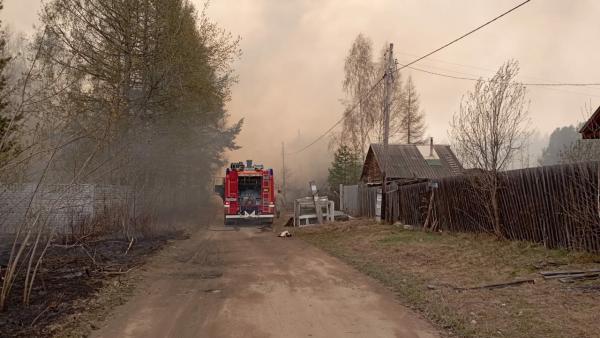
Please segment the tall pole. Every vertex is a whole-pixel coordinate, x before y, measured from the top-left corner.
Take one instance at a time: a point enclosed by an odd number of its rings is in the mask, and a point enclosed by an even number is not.
[[[385,96],[384,107],[384,126],[383,145],[384,149],[383,164],[382,197],[382,207],[384,211],[381,215],[386,219],[385,215],[387,215],[387,207],[386,209],[387,199],[386,193],[387,187],[387,180],[389,156],[389,121],[392,97],[393,92],[394,76],[395,69],[394,68],[395,63],[393,55],[393,45],[391,42],[387,54],[387,64],[385,72],[384,91]]]
[[[383,137],[384,149],[385,156],[384,171],[387,171],[387,158],[388,154],[389,134],[389,120],[391,105],[393,91],[394,73],[393,43],[390,43],[389,49],[387,53],[387,64],[385,74],[385,85],[384,89],[385,91],[384,114],[384,133]]]
[[[286,143],[282,142],[282,148],[281,152],[282,156],[282,194],[284,202],[285,203],[287,203],[286,194],[286,175],[285,156],[285,144]]]

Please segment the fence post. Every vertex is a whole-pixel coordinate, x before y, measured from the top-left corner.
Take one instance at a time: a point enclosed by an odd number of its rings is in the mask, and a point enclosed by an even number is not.
[[[339,186],[339,209],[340,211],[344,211],[344,186],[345,185],[341,184]]]
[[[375,213],[375,218],[377,222],[380,222],[382,219],[382,204],[383,196],[382,189],[377,189],[376,194]]]

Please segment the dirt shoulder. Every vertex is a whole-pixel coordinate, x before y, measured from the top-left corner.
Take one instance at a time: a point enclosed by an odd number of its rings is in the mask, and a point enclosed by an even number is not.
[[[132,290],[146,261],[167,244],[175,240],[185,238],[181,233],[170,233],[130,242],[125,240],[108,239],[89,241],[84,244],[68,245],[55,244],[49,248],[36,279],[29,306],[23,306],[21,300],[23,292],[23,274],[19,273],[12,290],[8,308],[0,314],[1,336],[33,337],[68,336],[79,337],[88,335],[95,327],[94,323],[103,318],[114,307],[125,302]],[[5,266],[8,259],[9,246],[5,245],[0,252],[0,265]],[[11,243],[10,238],[5,238],[4,243]]]
[[[600,280],[571,283],[562,283],[557,280],[544,280],[538,273],[543,270],[600,269],[600,256],[556,250],[547,250],[531,243],[498,241],[486,235],[429,233],[404,229],[398,226],[378,225],[371,221],[356,220],[319,227],[306,228],[295,232],[297,236],[321,248],[353,266],[358,270],[377,279],[393,290],[401,302],[417,310],[450,335],[465,337],[597,337],[600,330]],[[461,289],[506,281],[534,278],[536,283],[496,289]]]

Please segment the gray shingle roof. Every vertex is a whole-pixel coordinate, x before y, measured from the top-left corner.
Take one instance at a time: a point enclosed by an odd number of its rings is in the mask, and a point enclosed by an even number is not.
[[[425,178],[429,179],[460,175],[464,170],[457,158],[448,145],[433,145],[434,149],[439,157],[439,161],[436,166],[428,163],[419,150],[416,145],[406,144],[389,144],[388,178]],[[372,144],[368,152],[373,152],[379,166],[383,165],[381,161],[384,155],[383,144]],[[363,176],[366,172],[363,168]]]

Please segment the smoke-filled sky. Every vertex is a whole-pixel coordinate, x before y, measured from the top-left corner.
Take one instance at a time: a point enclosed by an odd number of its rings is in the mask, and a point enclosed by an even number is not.
[[[293,0],[212,0],[208,11],[209,16],[230,32],[241,37],[242,58],[234,65],[240,80],[234,87],[228,108],[233,120],[244,118],[246,123],[238,141],[242,148],[229,155],[232,160],[250,159],[278,168],[280,164],[281,142],[286,142],[290,152],[307,143],[327,129],[340,118],[343,110],[341,103],[344,58],[357,34],[362,33],[373,40],[375,53],[379,52],[386,42],[394,42],[397,61],[403,64],[444,44],[517,4],[520,0]],[[600,67],[597,62],[598,50],[600,0],[533,0],[522,8],[416,65],[428,70],[461,76],[489,77],[507,59],[518,59],[521,67],[521,80],[527,82],[600,82]],[[530,109],[533,128],[546,135],[557,127],[576,123],[584,119],[582,108],[585,104],[600,105],[600,87],[529,87]],[[439,142],[448,142],[447,129],[452,115],[458,108],[462,94],[473,87],[473,82],[445,78],[415,71],[402,71],[403,79],[411,74],[421,97],[421,106],[426,114],[427,134]],[[40,0],[6,0],[2,21],[16,31],[30,31],[36,20]],[[328,142],[324,139],[308,152],[319,158],[317,167],[327,163]],[[297,157],[289,156],[288,161],[292,167],[314,167],[307,156]],[[201,8],[203,0],[193,0]]]

